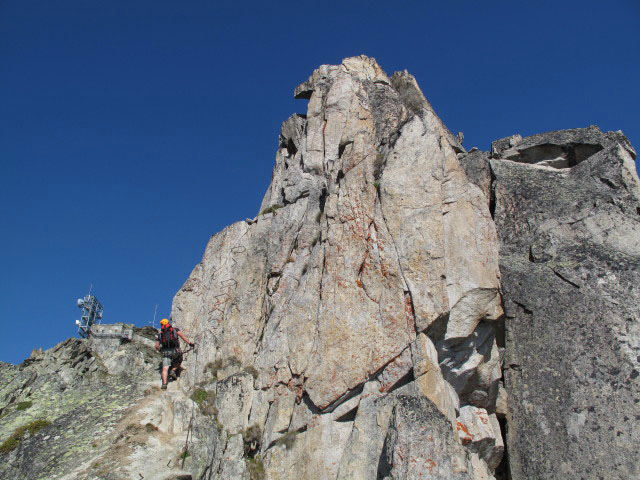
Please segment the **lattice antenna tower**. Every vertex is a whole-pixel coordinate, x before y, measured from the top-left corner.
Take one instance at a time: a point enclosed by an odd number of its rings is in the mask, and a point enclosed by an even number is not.
[[[77,300],[77,305],[82,311],[81,320],[76,320],[76,324],[78,327],[78,333],[82,338],[88,338],[91,332],[91,327],[95,324],[100,324],[103,314],[103,307],[96,297],[88,293],[85,297]],[[93,289],[91,285],[89,293]]]

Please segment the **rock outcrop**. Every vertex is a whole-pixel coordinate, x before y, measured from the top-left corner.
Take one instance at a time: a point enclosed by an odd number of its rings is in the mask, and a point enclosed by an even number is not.
[[[193,404],[174,383],[168,392],[161,392],[158,381],[159,355],[153,350],[155,330],[149,327],[140,329],[127,326],[135,332],[129,342],[115,338],[70,339],[45,352],[37,350],[24,362],[17,366],[1,364],[0,374],[0,479],[75,480],[150,478],[156,479],[175,478],[186,473],[181,467],[179,456],[184,447]],[[111,330],[122,329],[122,324],[115,324]]]
[[[137,472],[155,478],[241,479],[476,479],[633,478],[638,475],[639,353],[640,189],[631,145],[620,132],[602,133],[596,126],[523,137],[516,135],[492,143],[492,152],[467,151],[438,118],[411,75],[404,71],[388,77],[372,58],[352,57],[335,66],[322,65],[293,94],[308,102],[306,114],[293,114],[282,126],[272,180],[256,217],[230,226],[211,238],[203,256],[173,301],[172,320],[196,339],[198,349],[184,362],[187,369],[164,397],[153,389],[149,400],[138,392],[120,400],[130,408],[124,418],[158,429],[127,455],[109,479],[127,478],[154,446],[184,457],[184,471]],[[119,359],[103,366],[108,378],[125,375],[126,346],[114,345],[106,357]],[[7,472],[24,468],[18,459],[48,431],[41,430],[11,454]],[[152,404],[171,412],[170,421],[144,414]],[[87,479],[86,468],[70,464],[60,468]],[[4,407],[14,416],[15,394]],[[122,432],[122,419],[110,431]],[[104,354],[95,345],[89,356]]]
[[[639,358],[640,348],[640,188],[634,164],[635,152],[620,132],[603,134],[595,127],[537,135],[523,139],[509,150],[503,151],[494,143],[490,168],[494,175],[495,221],[500,239],[500,266],[507,318],[506,332],[505,381],[509,400],[508,443],[512,478],[639,478],[640,405]],[[571,168],[550,168],[538,165],[566,165],[548,158],[564,156]],[[528,153],[512,155],[513,161],[503,160],[505,153],[514,150]]]
[[[407,71],[389,78],[371,58],[358,57],[345,60],[342,65],[321,67],[296,90],[296,97],[309,99],[307,115],[296,114],[283,123],[272,181],[255,220],[234,224],[212,238],[202,260],[174,300],[173,318],[188,331],[196,333],[205,354],[189,373],[192,384],[198,383],[209,363],[234,361],[238,367],[216,380],[217,407],[225,411],[222,425],[233,435],[255,425],[262,430],[260,454],[268,477],[287,479],[294,464],[308,463],[307,478],[375,478],[384,447],[390,475],[419,476],[416,471],[392,464],[400,458],[391,451],[411,442],[413,428],[442,429],[428,422],[439,416],[449,425],[447,444],[458,443],[456,425],[460,405],[471,404],[493,417],[501,372],[496,332],[503,314],[500,292],[497,235],[483,190],[469,182],[457,156],[465,151],[439,119]],[[488,476],[488,468],[475,450],[460,448],[456,461],[432,458],[434,471],[448,477],[454,467],[460,478]],[[388,439],[405,424],[408,405],[421,405],[425,402],[435,405],[430,415],[418,415],[394,448]],[[277,442],[284,437],[295,439],[291,448],[281,448]],[[411,462],[421,449],[413,446],[405,460]],[[401,387],[408,392],[401,397],[394,394]]]

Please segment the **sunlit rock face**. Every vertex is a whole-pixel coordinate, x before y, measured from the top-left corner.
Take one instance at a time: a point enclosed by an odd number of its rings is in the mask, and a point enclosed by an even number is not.
[[[636,363],[638,311],[624,306],[627,295],[638,297],[635,283],[638,237],[638,185],[631,158],[636,155],[621,133],[601,133],[597,126],[524,137],[517,135],[494,142],[491,153],[465,149],[443,124],[407,71],[387,76],[373,59],[361,56],[318,68],[293,94],[308,101],[306,114],[293,114],[282,126],[271,184],[255,217],[229,227],[211,238],[203,258],[174,300],[173,319],[195,334],[201,347],[197,363],[190,364],[188,385],[206,381],[217,397],[225,439],[204,461],[211,472],[243,471],[247,477],[262,469],[267,478],[504,478],[509,468],[514,478],[556,478],[557,472],[576,472],[589,443],[569,449],[575,431],[592,421],[604,430],[604,414],[571,420],[583,403],[615,378],[613,364],[630,376]],[[552,267],[539,262],[565,251],[582,252],[594,241],[611,257],[596,268],[586,255],[570,264],[601,283],[599,294],[618,302],[627,313],[610,322],[581,300],[571,301],[574,308],[591,308],[587,323],[599,323],[598,341],[620,351],[600,364],[580,365],[592,384],[583,388],[574,370],[581,363],[555,357],[571,342],[574,359],[590,350],[590,343],[560,321],[566,317],[576,324],[586,318],[558,307],[569,301],[564,289],[576,289],[563,261]],[[633,412],[637,388],[620,380],[620,407]],[[620,441],[583,434],[602,451]],[[256,438],[251,453],[234,446],[239,436]],[[540,320],[532,324],[522,319],[516,305],[522,304]],[[541,424],[560,434],[545,445]],[[505,424],[509,430],[507,450],[516,463],[503,459]],[[631,453],[616,474],[632,474]],[[623,441],[631,446],[635,430],[627,429]],[[531,448],[535,448],[539,461],[525,461]],[[602,198],[587,203],[595,186]],[[568,403],[557,398],[584,396]],[[549,284],[538,283],[538,269]],[[508,372],[506,387],[502,376],[505,364]],[[612,463],[597,466],[608,473]],[[582,336],[595,329],[586,325]],[[625,287],[616,283],[624,275]]]
[[[336,66],[321,66],[295,92],[296,97],[308,100],[306,114],[295,114],[283,123],[272,181],[256,218],[232,225],[211,239],[204,256],[174,301],[173,319],[198,336],[202,359],[189,371],[192,384],[199,382],[207,363],[234,360],[239,366],[231,376],[254,370],[253,390],[243,393],[230,433],[257,424],[263,431],[260,449],[266,472],[284,472],[312,450],[314,461],[307,478],[370,478],[372,465],[355,468],[360,459],[353,448],[366,449],[368,456],[379,459],[388,425],[378,431],[379,440],[366,439],[354,426],[363,416],[394,407],[397,388],[410,384],[410,395],[427,398],[454,428],[461,399],[494,412],[501,372],[495,332],[502,315],[497,235],[484,191],[469,181],[458,157],[466,152],[438,118],[411,75],[401,71],[389,78],[372,58],[353,57]],[[309,449],[281,448],[276,442],[288,432]],[[365,400],[371,405],[361,413],[360,402]],[[438,363],[447,362],[446,372]],[[462,449],[469,458],[475,453]]]
[[[98,472],[111,478],[204,479],[479,479],[634,478],[638,476],[639,356],[640,188],[633,162],[635,152],[621,132],[602,133],[596,126],[524,137],[516,135],[493,142],[491,152],[467,151],[443,124],[407,71],[388,76],[373,59],[362,56],[318,68],[293,93],[307,109],[283,121],[272,179],[255,218],[233,224],[210,238],[203,257],[174,299],[172,319],[198,346],[186,355],[183,375],[162,394],[148,335],[131,343],[74,341],[60,348],[79,361],[41,361],[55,353],[36,353],[24,366],[7,368],[7,380],[22,386],[0,396],[14,426],[27,418],[19,415],[16,403],[29,397],[28,374],[39,361],[53,386],[63,382],[81,391],[98,391],[96,379],[130,386],[113,398],[123,409],[79,433],[85,445],[72,447],[85,461],[60,463],[57,473],[40,457],[29,467],[25,456],[53,439],[50,425],[35,433],[4,457],[0,472],[27,472],[35,478],[89,478]],[[74,421],[52,418],[56,428],[71,432]],[[95,453],[85,444],[96,435],[103,439]],[[59,442],[59,457],[72,449]]]

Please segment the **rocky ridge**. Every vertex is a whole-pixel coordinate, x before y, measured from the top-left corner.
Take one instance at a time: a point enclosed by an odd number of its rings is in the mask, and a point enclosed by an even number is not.
[[[173,384],[168,392],[161,392],[158,383],[159,355],[153,350],[155,330],[149,327],[141,329],[126,325],[135,332],[129,342],[114,338],[70,339],[45,352],[36,349],[29,358],[20,365],[1,364],[0,376],[0,478],[39,480],[108,480],[138,478],[190,478],[180,466],[179,455],[184,447],[192,402]],[[25,426],[32,426],[12,443],[11,438]],[[112,330],[125,328],[124,324],[114,324]]]
[[[230,226],[211,238],[202,259],[174,299],[172,319],[197,340],[198,350],[187,358],[185,373],[164,397],[156,390],[119,399],[129,408],[109,431],[122,432],[125,424],[148,427],[154,433],[120,458],[121,467],[103,478],[127,478],[136,470],[147,478],[250,479],[395,479],[584,478],[632,478],[638,475],[639,362],[640,346],[638,300],[640,189],[634,164],[635,152],[621,132],[602,133],[597,127],[550,132],[523,138],[517,135],[493,142],[491,152],[467,151],[438,118],[411,75],[404,71],[388,77],[373,59],[361,56],[318,68],[293,94],[308,101],[306,114],[293,114],[282,126],[272,180],[256,217]],[[152,443],[177,456],[187,447],[183,470],[142,471],[143,458],[153,459]],[[88,348],[95,358],[134,358],[131,344]],[[46,427],[9,454],[8,469],[23,468],[20,457],[48,431]],[[171,412],[171,428],[161,427],[166,421],[141,414],[150,403]],[[4,410],[15,416],[16,402],[30,395],[15,389]],[[139,369],[131,388],[151,379],[152,370]],[[90,479],[86,465],[59,467]],[[123,375],[106,367],[107,377]]]

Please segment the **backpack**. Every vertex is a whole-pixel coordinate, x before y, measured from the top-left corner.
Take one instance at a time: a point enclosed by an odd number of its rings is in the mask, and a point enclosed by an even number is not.
[[[162,327],[160,334],[160,342],[163,348],[176,348],[179,346],[179,342],[178,337],[174,328],[170,326],[166,328]]]

